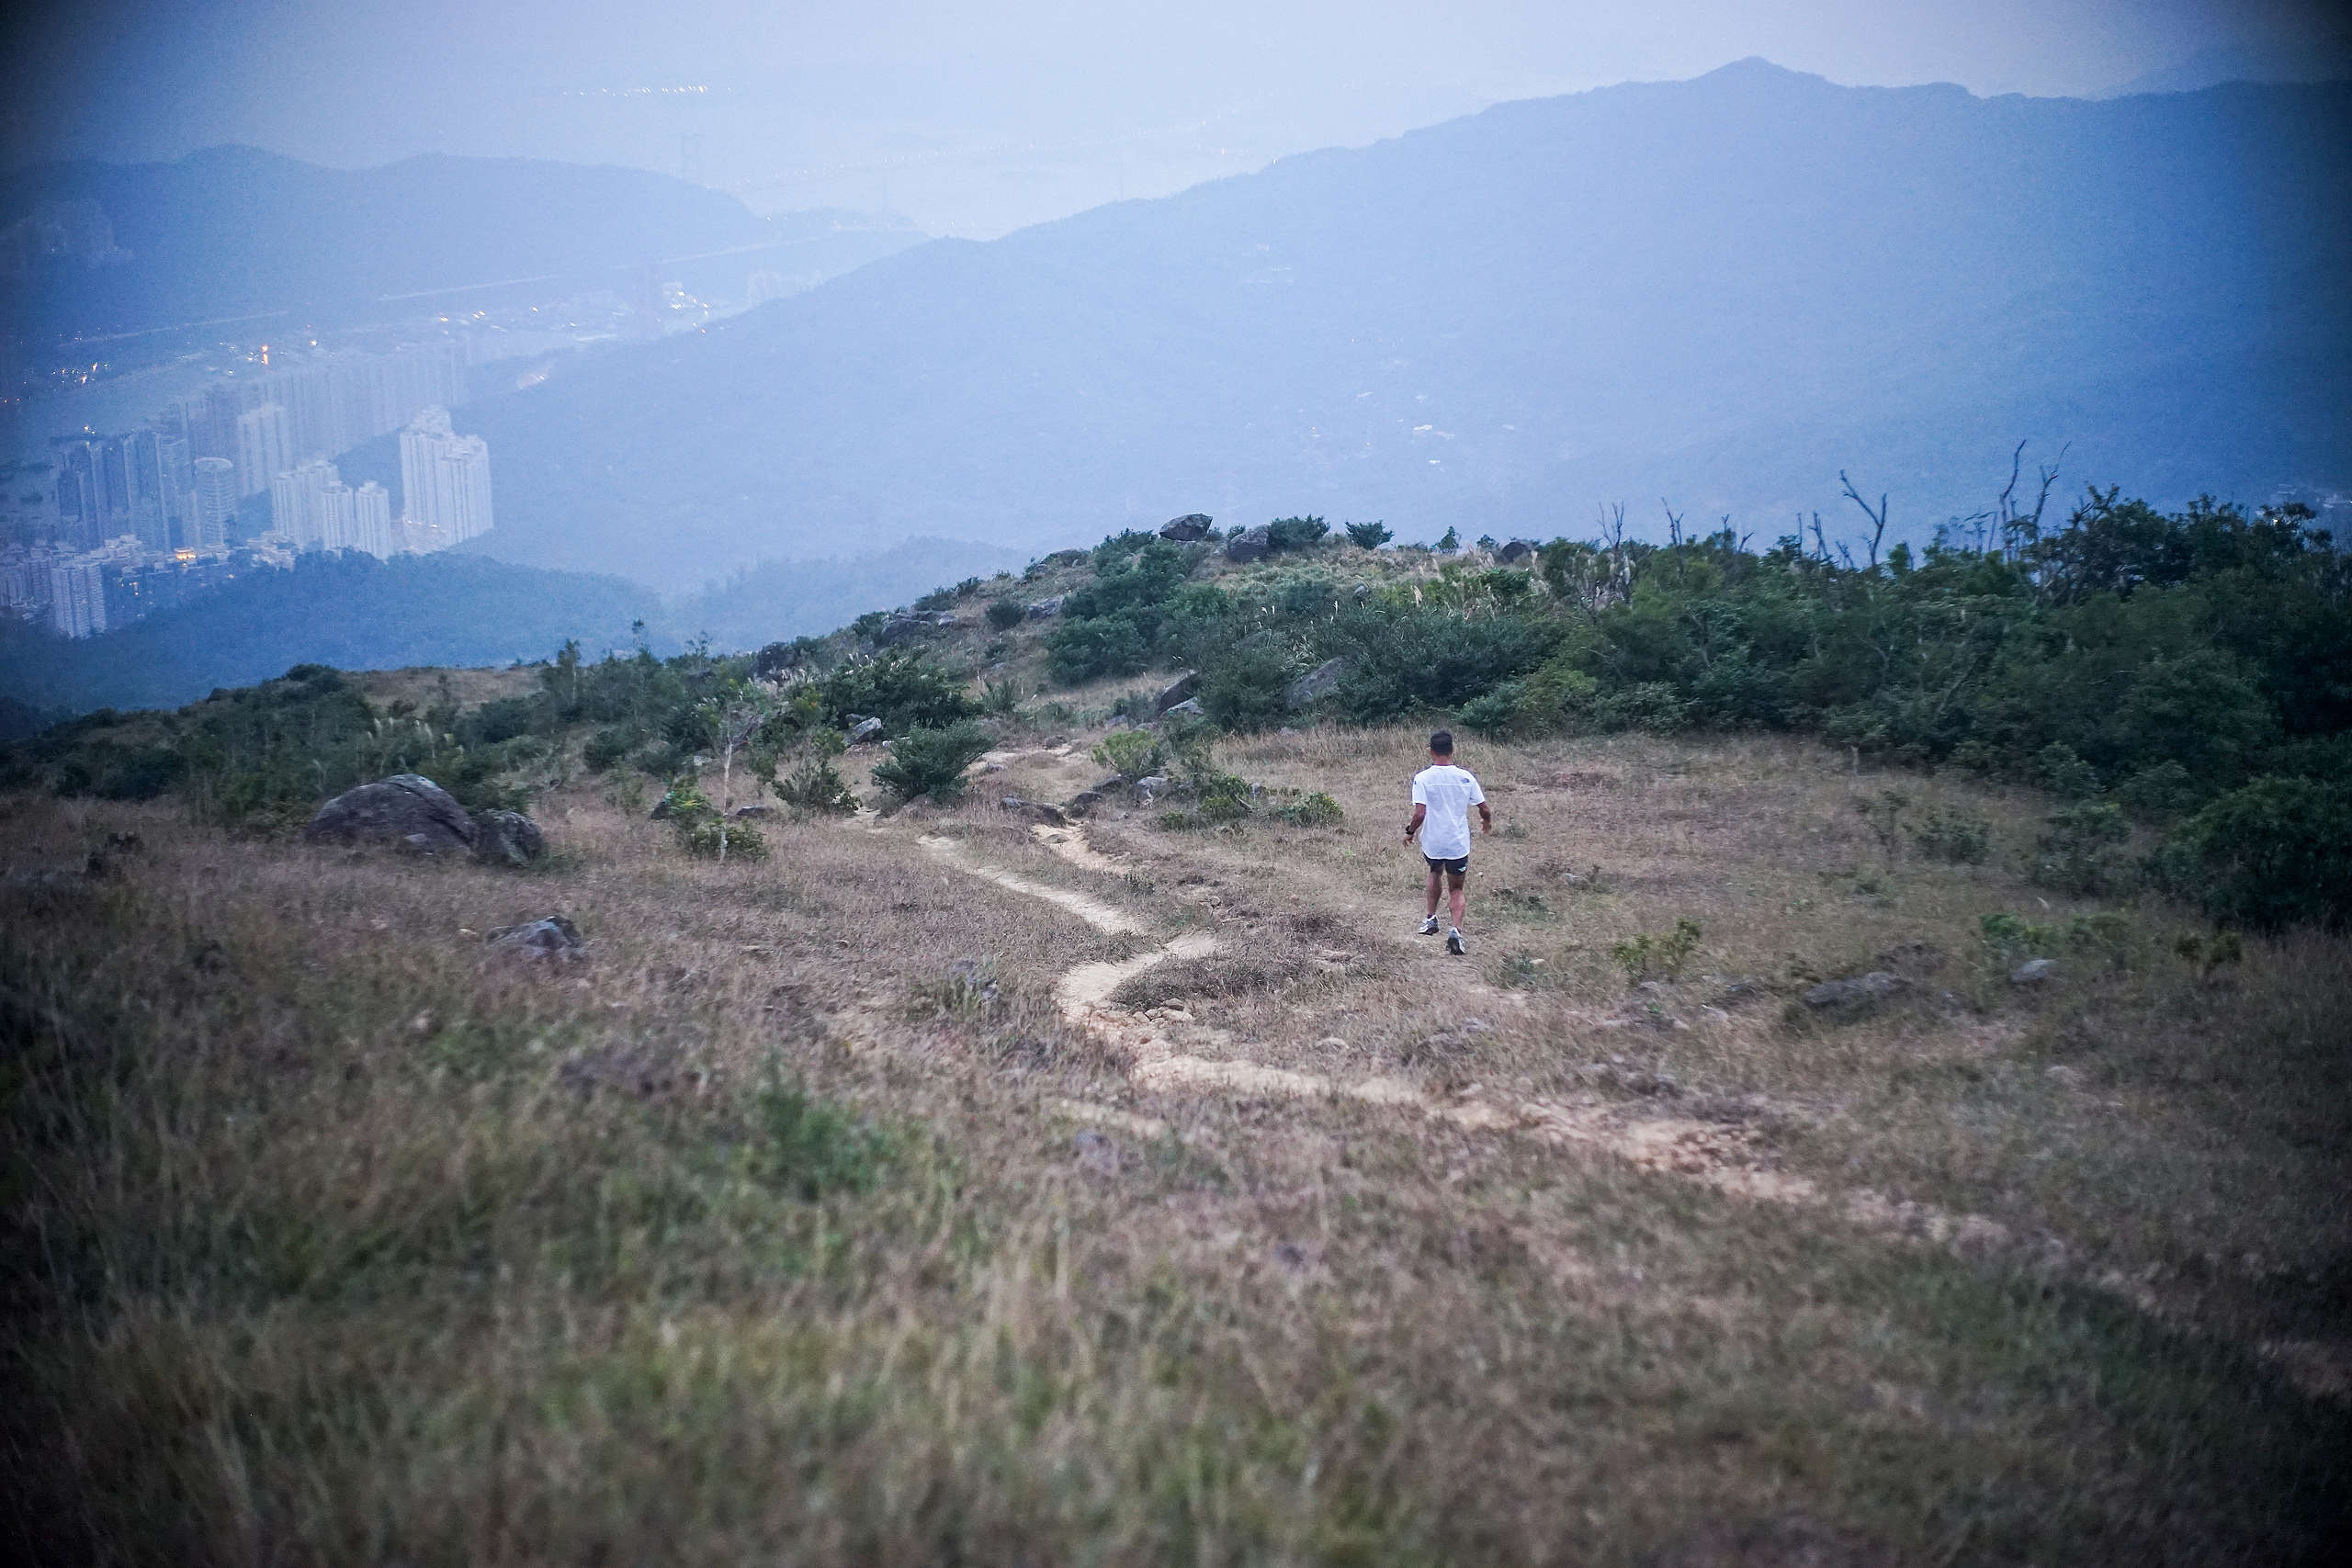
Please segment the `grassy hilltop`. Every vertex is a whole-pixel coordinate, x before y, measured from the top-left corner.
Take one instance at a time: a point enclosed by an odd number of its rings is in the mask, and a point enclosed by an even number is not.
[[[170,714],[91,716],[6,752],[0,983],[7,1062],[8,1529],[44,1561],[1743,1562],[2321,1561],[2344,1529],[2352,1415],[2345,859],[2346,576],[2287,516],[2159,515],[2107,496],[2048,536],[1850,568],[1821,550],[1553,544],[1520,561],[1367,548],[1293,519],[1257,564],[1132,535],[758,653],[347,676],[315,666]],[[426,772],[476,810],[527,805],[551,850],[526,871],[304,845],[291,832],[329,793],[401,769]],[[1501,830],[1476,845],[1466,959],[1417,938],[1420,863],[1398,843],[1406,778],[1440,716],[1488,789]],[[589,942],[577,963],[517,960],[483,937],[560,911]],[[1205,716],[1153,720],[1156,691],[1190,668]]]

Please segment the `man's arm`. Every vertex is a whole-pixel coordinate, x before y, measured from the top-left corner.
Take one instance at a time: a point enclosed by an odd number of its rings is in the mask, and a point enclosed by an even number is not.
[[[1412,841],[1425,820],[1427,810],[1426,803],[1416,803],[1413,807],[1411,817],[1404,834],[1404,841],[1408,843]]]
[[[1482,830],[1487,833],[1491,834],[1493,830],[1493,818],[1488,806],[1483,798],[1477,804],[1477,809],[1481,819]]]

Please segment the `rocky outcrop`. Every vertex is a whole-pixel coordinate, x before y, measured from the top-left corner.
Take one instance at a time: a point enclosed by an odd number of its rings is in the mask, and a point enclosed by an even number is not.
[[[1032,603],[1027,607],[1027,615],[1034,621],[1052,618],[1060,613],[1065,596],[1058,595]]]
[[[478,835],[476,826],[461,807],[434,782],[416,774],[401,774],[345,792],[325,803],[304,829],[302,838],[309,842],[345,843],[390,842],[414,852],[432,854],[471,852]]]
[[[847,732],[846,739],[848,745],[853,747],[880,742],[885,727],[879,717],[863,717],[857,719]]]
[[[1528,561],[1534,556],[1536,547],[1529,541],[1514,539],[1501,547],[1496,555],[1498,562],[1508,565],[1518,565]]]
[[[1193,513],[1174,518],[1164,524],[1159,531],[1161,537],[1178,543],[1196,542],[1205,536],[1213,525],[1213,519],[1207,514]]]
[[[1246,564],[1264,558],[1271,551],[1271,527],[1267,525],[1259,525],[1236,535],[1227,542],[1225,552],[1228,559],[1238,564]]]
[[[1888,971],[1873,971],[1858,976],[1828,981],[1814,987],[1804,993],[1802,999],[1805,1006],[1819,1010],[1860,1010],[1881,1000],[1903,987],[1907,983],[1900,976]]]
[[[561,914],[552,914],[540,919],[492,931],[484,940],[493,953],[531,962],[567,963],[585,959],[587,944],[573,923]]]
[[[1158,694],[1155,703],[1155,713],[1164,713],[1195,695],[1199,685],[1199,677],[1196,671],[1187,671]]]
[[[1038,823],[1054,826],[1065,826],[1069,819],[1063,808],[1046,802],[1033,801],[1008,795],[1001,799],[1001,809],[1007,813]]]
[[[526,814],[510,810],[492,810],[477,818],[474,852],[483,862],[522,867],[541,859],[546,850],[545,839],[537,824]]]
[[[1189,697],[1166,708],[1159,716],[1164,717],[1182,717],[1186,718],[1205,716],[1204,710],[1197,699]]]
[[[1346,660],[1335,658],[1294,681],[1286,689],[1284,699],[1287,709],[1296,711],[1307,707],[1335,690],[1347,672],[1348,665]]]

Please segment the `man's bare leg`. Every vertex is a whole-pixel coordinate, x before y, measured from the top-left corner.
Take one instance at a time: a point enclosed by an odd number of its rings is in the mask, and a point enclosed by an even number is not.
[[[1430,919],[1435,919],[1441,900],[1442,874],[1439,870],[1432,868],[1429,871],[1426,890],[1427,895],[1425,916]]]
[[[1465,876],[1462,874],[1449,873],[1447,878],[1450,895],[1450,909],[1453,930],[1459,930],[1464,920],[1465,908]],[[1434,897],[1432,897],[1430,912],[1434,913]]]

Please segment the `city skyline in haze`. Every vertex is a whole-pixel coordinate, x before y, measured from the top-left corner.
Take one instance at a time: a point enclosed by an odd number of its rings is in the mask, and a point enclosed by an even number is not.
[[[1501,102],[1635,80],[1687,78],[1749,55],[1854,85],[1955,82],[1980,95],[2086,96],[2245,74],[2281,78],[2342,75],[2352,39],[2342,7],[2314,0],[2069,0],[1908,7],[1844,0],[1666,0],[1637,14],[1601,5],[1245,5],[1212,0],[1188,6],[1034,0],[967,6],[916,0],[864,7],[718,4],[684,16],[596,0],[570,7],[234,0],[187,8],[132,2],[23,9],[6,23],[6,160],[12,167],[43,158],[164,161],[205,146],[240,141],[328,166],[368,167],[421,153],[539,157],[656,169],[735,194],[763,212],[833,206],[903,213],[930,231],[984,238],[1118,198],[1155,196],[1322,146],[1363,143]]]

